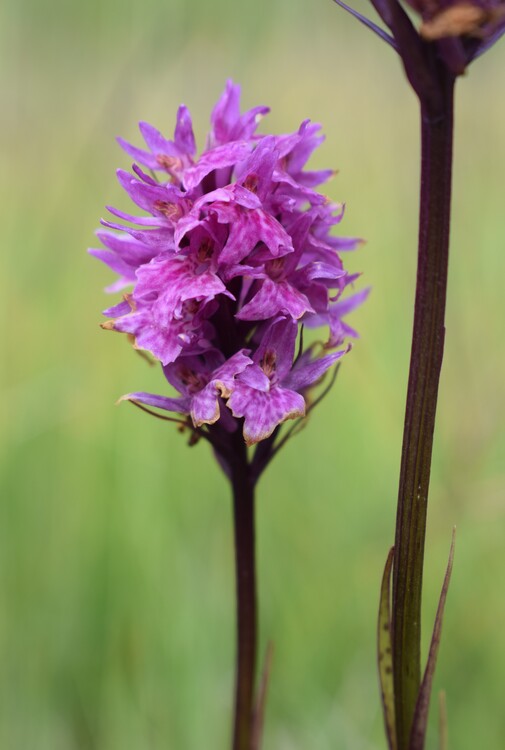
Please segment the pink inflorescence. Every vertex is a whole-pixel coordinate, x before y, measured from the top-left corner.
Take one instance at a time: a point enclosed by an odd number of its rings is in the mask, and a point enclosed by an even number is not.
[[[341,319],[364,300],[367,290],[342,298],[344,291],[357,277],[345,271],[338,251],[355,249],[360,240],[331,236],[331,229],[342,220],[343,207],[313,189],[333,175],[331,170],[309,171],[303,169],[312,152],[322,141],[320,126],[306,120],[295,133],[275,136],[255,134],[258,122],[269,109],[261,106],[239,114],[240,88],[229,81],[211,115],[211,127],[204,152],[197,158],[190,114],[185,106],[179,107],[173,140],[167,140],[147,122],[139,125],[148,150],[142,150],[118,139],[124,150],[135,159],[132,174],[119,169],[117,178],[130,197],[147,215],[133,216],[109,207],[110,211],[121,223],[102,221],[103,226],[116,231],[99,231],[97,235],[106,248],[89,251],[120,275],[109,291],[131,288],[120,303],[106,310],[105,328],[129,334],[136,348],[149,351],[162,365],[167,380],[181,394],[175,398],[144,393],[130,393],[124,398],[191,417],[195,429],[207,425],[230,434],[242,423],[247,445],[267,439],[283,421],[305,415],[307,392],[345,352],[344,340],[357,334]],[[296,346],[299,326],[327,326],[328,334],[319,355],[316,346]]]

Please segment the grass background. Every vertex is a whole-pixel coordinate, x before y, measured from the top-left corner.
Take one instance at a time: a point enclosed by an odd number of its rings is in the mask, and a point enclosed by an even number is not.
[[[365,237],[368,243],[348,260],[374,292],[353,320],[363,336],[341,369],[337,385],[304,432],[281,453],[260,484],[258,516],[262,651],[268,638],[276,642],[264,750],[370,750],[384,747],[375,664],[375,622],[382,565],[392,540],[411,324],[415,261],[419,140],[416,104],[392,52],[326,0],[259,0],[255,3],[112,0],[78,2],[9,0],[0,7],[2,269],[0,276],[2,327],[1,385],[0,626],[0,747],[6,750],[220,750],[228,746],[233,660],[233,576],[229,491],[204,444],[190,449],[173,429],[114,401],[126,391],[162,389],[162,376],[134,355],[124,340],[97,328],[111,273],[84,253],[106,202],[125,207],[113,170],[130,164],[112,139],[118,134],[139,143],[136,122],[143,118],[170,134],[179,102],[189,104],[201,145],[211,107],[229,76],[242,84],[244,107],[266,102],[274,109],[261,130],[290,131],[307,117],[323,123],[328,139],[312,163],[341,170],[326,192],[348,205],[343,231]],[[505,747],[503,692],[505,663],[504,426],[504,327],[505,225],[503,199],[505,101],[503,97],[505,42],[475,65],[458,86],[454,216],[446,347],[432,478],[425,585],[424,636],[428,640],[454,523],[458,528],[457,551],[435,688],[447,690],[451,750]],[[435,709],[428,748],[437,748]]]

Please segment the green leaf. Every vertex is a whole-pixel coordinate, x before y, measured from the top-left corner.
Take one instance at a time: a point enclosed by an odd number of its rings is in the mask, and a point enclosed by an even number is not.
[[[427,663],[423,679],[420,688],[413,719],[410,736],[409,750],[423,750],[425,741],[431,692],[441,634],[444,609],[453,565],[455,541],[455,529],[454,527],[448,562],[437,610]]]
[[[391,630],[391,575],[394,553],[394,546],[389,552],[386,562],[382,579],[379,610],[377,636],[378,658],[378,664],[384,720],[389,750],[397,750],[397,744],[395,722],[395,708]]]

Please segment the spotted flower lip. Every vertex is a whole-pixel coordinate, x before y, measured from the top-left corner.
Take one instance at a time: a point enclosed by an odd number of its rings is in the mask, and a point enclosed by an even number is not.
[[[270,325],[253,357],[253,363],[238,375],[234,387],[228,400],[228,405],[235,417],[244,418],[244,437],[247,444],[252,445],[269,437],[277,426],[286,420],[305,416],[306,404],[302,393],[321,378],[329,367],[344,355],[346,351],[339,351],[318,359],[311,359],[309,350],[301,362],[293,364],[297,332],[296,322],[289,318],[279,318]]]
[[[147,350],[160,362],[169,385],[179,393],[173,397],[137,391],[122,398],[191,417],[194,427],[229,433],[241,426],[247,445],[267,439],[285,420],[304,417],[308,392],[347,350],[331,351],[358,334],[341,319],[363,301],[368,291],[345,295],[358,277],[347,272],[338,252],[358,248],[361,240],[332,234],[343,218],[343,204],[336,204],[314,189],[334,175],[334,170],[306,170],[307,161],[323,139],[320,126],[305,119],[295,132],[278,135],[258,135],[256,126],[269,109],[263,105],[240,113],[240,88],[229,80],[211,115],[211,127],[202,154],[197,153],[189,109],[180,105],[172,140],[147,123],[138,125],[146,147],[140,148],[118,138],[119,144],[135,161],[131,172],[119,169],[116,178],[136,207],[132,214],[110,207],[113,220],[101,220],[104,228],[96,233],[104,248],[89,251],[119,276],[107,291],[127,291],[122,301],[104,311],[109,320],[102,327],[127,334],[137,348]],[[320,357],[311,346],[294,354],[300,326],[321,326],[328,330]]]
[[[143,392],[126,394],[120,400],[129,400],[168,411],[190,415],[196,428],[204,424],[214,424],[221,416],[221,399],[232,394],[234,378],[252,364],[252,360],[247,356],[247,350],[241,350],[223,363],[219,352],[209,352],[201,357],[179,357],[177,361],[165,367],[164,371],[168,381],[182,394],[176,399]]]

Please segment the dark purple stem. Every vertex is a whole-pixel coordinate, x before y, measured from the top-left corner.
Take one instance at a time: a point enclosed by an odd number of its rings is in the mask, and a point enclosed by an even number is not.
[[[393,614],[392,619],[395,704],[398,750],[407,750],[410,729],[420,685],[421,596],[428,493],[439,379],[443,355],[445,329],[444,324],[447,284],[451,191],[454,77],[445,70],[439,70],[440,100],[435,109],[421,97],[422,149],[418,262],[413,334],[403,442],[396,527],[393,587]]]
[[[247,450],[240,429],[234,444],[235,448],[231,473],[233,493],[234,527],[236,574],[237,614],[237,648],[233,742],[233,750],[251,750],[257,639],[257,613],[255,559],[254,486],[247,457]]]

